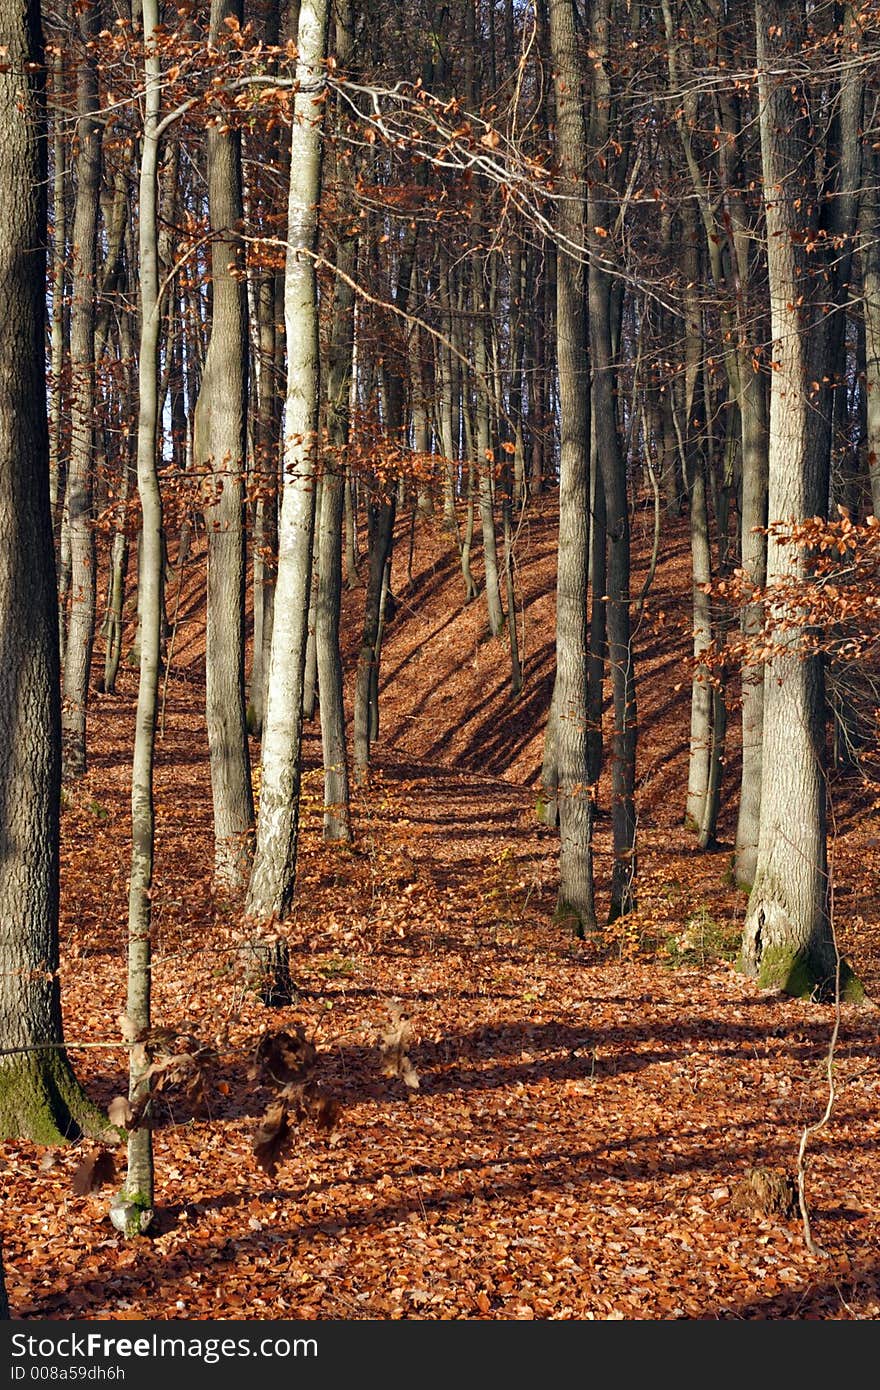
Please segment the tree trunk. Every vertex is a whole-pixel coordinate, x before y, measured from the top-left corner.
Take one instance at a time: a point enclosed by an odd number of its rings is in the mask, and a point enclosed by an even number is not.
[[[556,641],[555,740],[560,838],[560,876],[556,916],[579,936],[596,929],[592,860],[592,806],[587,776],[587,598],[589,554],[590,391],[583,267],[563,246],[582,246],[584,233],[585,140],[582,103],[583,85],[573,0],[549,0],[550,40],[556,79],[558,142],[565,196],[560,205],[557,280],[557,342],[561,436]]]
[[[478,492],[484,563],[485,591],[489,629],[493,636],[499,636],[504,626],[504,615],[501,603],[493,498],[494,455],[490,427],[490,405],[488,393],[488,366],[486,348],[484,314],[486,310],[483,279],[475,263],[473,286],[474,304],[474,362],[476,378],[476,453],[475,465],[479,479]]]
[[[242,217],[240,134],[211,125],[207,135],[209,211],[214,238],[212,245],[212,329],[194,421],[195,464],[211,466],[214,494],[205,510],[208,539],[206,672],[206,709],[214,815],[215,880],[227,890],[237,893],[247,885],[254,815],[247,734],[244,669],[245,655],[244,603],[245,589],[245,550],[243,520],[243,476],[246,452],[247,350],[246,290],[240,272],[243,262],[241,245],[234,233]],[[226,19],[242,19],[242,0],[211,0],[211,43],[227,32]]]
[[[339,635],[342,588],[342,536],[347,448],[349,440],[354,344],[354,292],[351,281],[356,269],[358,242],[354,229],[342,227],[336,249],[336,267],[344,273],[335,279],[327,380],[327,434],[330,447],[323,480],[318,551],[319,586],[316,607],[316,636],[324,776],[324,841],[349,843],[352,837],[343,693],[343,675]],[[336,32],[336,58],[345,71],[350,60],[353,37],[353,16],[350,3],[340,6]],[[347,196],[343,204],[344,212],[351,214]]]
[[[0,76],[0,360],[4,365],[0,380],[0,587],[0,828],[0,1048],[13,1052],[0,1058],[0,1136],[50,1144],[77,1137],[82,1129],[103,1132],[108,1126],[81,1091],[64,1052],[58,966],[59,839],[61,748],[57,595],[49,493],[49,445],[45,380],[46,188],[47,171],[42,39],[38,4],[0,0],[0,28],[6,53]]]
[[[138,264],[140,291],[139,403],[137,451],[137,474],[142,513],[142,525],[138,579],[139,677],[131,783],[132,851],[129,891],[127,1003],[123,1031],[129,1042],[144,1034],[151,1024],[151,925],[155,819],[153,799],[154,747],[158,705],[162,603],[162,506],[157,469],[160,420],[159,401],[159,342],[162,320],[159,299],[158,193],[159,118],[161,95],[161,64],[152,36],[158,23],[158,0],[143,0],[145,55],[145,111],[139,187]],[[147,1124],[129,1134],[126,1179],[111,1209],[111,1219],[127,1237],[144,1234],[152,1221],[154,1190],[152,1131]],[[129,1098],[135,1106],[147,1101],[151,1087],[145,1048],[131,1047],[129,1057]]]
[[[880,237],[877,230],[880,225],[880,157],[867,138],[863,150],[864,163],[862,201],[860,212],[860,252],[865,333],[865,387],[867,411],[867,456],[871,495],[871,508],[874,515],[880,518]]]
[[[612,741],[612,794],[611,811],[614,854],[609,920],[614,920],[634,908],[636,818],[634,800],[637,720],[634,667],[630,627],[630,540],[625,457],[621,449],[614,397],[615,369],[613,360],[612,281],[607,266],[608,246],[595,229],[605,227],[610,217],[601,194],[601,171],[598,166],[590,190],[588,211],[590,344],[592,353],[594,406],[596,413],[596,437],[605,494],[608,553],[606,618],[614,713]],[[593,8],[592,47],[595,53],[589,145],[594,158],[607,148],[611,101],[610,82],[605,66],[609,52],[610,0],[598,0]]]
[[[820,278],[805,245],[818,242],[804,209],[811,201],[812,138],[808,115],[802,113],[785,69],[789,54],[801,52],[804,21],[801,7],[783,6],[779,0],[755,0],[761,140],[771,309],[773,372],[770,409],[769,518],[790,525],[826,511],[829,454],[815,420],[809,385],[820,378],[824,346]],[[833,994],[837,957],[829,921],[824,760],[825,712],[822,658],[801,651],[802,629],[780,621],[773,634],[779,653],[768,662],[764,714],[764,763],[757,868],[744,926],[741,965],[763,985],[801,996]],[[768,548],[768,587],[781,580],[805,578],[805,556],[799,546],[778,544]],[[845,982],[854,994],[855,981]]]
[[[52,95],[56,113],[53,137],[53,184],[51,281],[52,293],[51,315],[50,400],[50,498],[53,532],[60,530],[59,500],[63,502],[66,489],[66,478],[62,462],[63,421],[64,309],[66,282],[66,246],[67,226],[65,185],[66,151],[61,105],[64,69],[62,48],[57,44],[52,60]],[[67,22],[66,7],[63,0],[59,9],[58,22],[63,31]]]
[[[327,0],[304,0],[299,14],[297,84],[292,127],[285,298],[288,370],[278,568],[266,718],[262,748],[262,782],[255,857],[246,902],[246,914],[261,926],[284,921],[290,911],[295,885],[298,837],[303,684],[315,514],[315,476],[318,444],[319,362],[317,282],[313,256],[317,233],[317,208],[321,186],[321,105],[314,102],[322,87],[327,23]],[[286,990],[273,991],[273,982],[263,981],[263,998],[278,1003]]]
[[[64,777],[70,779],[80,778],[86,771],[86,712],[95,623],[96,600],[95,543],[93,525],[93,440],[95,393],[95,287],[101,163],[101,125],[95,117],[100,109],[96,53],[85,45],[94,42],[101,27],[100,8],[96,3],[80,11],[80,38],[85,48],[79,65],[77,99],[77,189],[72,230],[73,260],[70,362],[71,366],[71,448],[67,487],[67,510],[70,550],[70,605],[64,658],[62,728]]]

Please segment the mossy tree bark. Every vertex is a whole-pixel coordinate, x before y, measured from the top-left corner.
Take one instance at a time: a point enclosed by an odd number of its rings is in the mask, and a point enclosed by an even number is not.
[[[770,390],[769,519],[789,525],[826,512],[828,485],[828,440],[817,427],[810,383],[820,380],[825,341],[823,290],[818,261],[806,248],[821,244],[816,234],[815,192],[809,185],[813,163],[813,128],[786,71],[791,54],[800,52],[804,25],[803,7],[784,5],[778,0],[755,0],[761,138],[774,371]],[[833,993],[838,956],[828,915],[829,888],[826,836],[826,790],[824,772],[825,714],[822,656],[804,656],[801,627],[780,611],[774,637],[778,654],[766,665],[763,778],[756,874],[744,926],[740,966],[763,984],[800,996]],[[805,578],[806,560],[801,546],[776,544],[769,547],[767,585]],[[847,975],[848,993],[858,989]]]
[[[47,171],[42,39],[38,4],[0,0],[0,26],[6,54],[0,75],[0,363],[0,614],[0,1049],[0,1136],[25,1138],[47,1144],[106,1129],[106,1122],[81,1091],[64,1052],[58,969],[59,842],[61,747],[57,594],[49,492],[49,443],[45,382],[46,184]]]

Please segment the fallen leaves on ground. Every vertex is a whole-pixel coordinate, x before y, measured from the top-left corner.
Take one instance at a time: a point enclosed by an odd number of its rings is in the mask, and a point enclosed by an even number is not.
[[[794,1173],[802,1128],[824,1113],[833,1008],[765,995],[732,968],[746,900],[728,884],[738,753],[732,716],[719,847],[700,856],[680,823],[686,785],[688,690],[672,691],[687,645],[688,554],[683,528],[665,546],[636,649],[640,709],[638,910],[592,943],[574,942],[553,923],[558,842],[533,814],[552,669],[554,517],[535,503],[519,547],[517,575],[526,641],[526,686],[519,702],[509,701],[509,654],[502,639],[487,639],[480,603],[462,606],[456,554],[440,530],[420,529],[410,583],[403,545],[393,581],[401,601],[383,647],[382,729],[371,786],[353,797],[354,847],[323,846],[319,730],[306,733],[298,894],[287,932],[297,1002],[268,1011],[246,984],[247,937],[235,909],[213,896],[210,784],[204,732],[204,609],[198,565],[192,564],[158,749],[153,984],[152,1064],[167,1081],[155,1102],[156,1236],[127,1242],[109,1224],[104,1150],[55,1149],[11,1139],[0,1144],[4,1262],[13,1315],[21,1318],[474,1319],[877,1318],[880,1314],[880,1075],[876,1012],[843,1005],[832,1122],[811,1140],[806,1185],[814,1234],[828,1258],[811,1256],[791,1210],[739,1211],[733,1196],[751,1169]],[[126,931],[130,760],[136,677],[125,669],[118,696],[95,702],[90,772],[63,816],[62,984],[70,1054],[89,1093],[125,1125],[128,1051],[76,1047],[118,1039]],[[841,942],[874,992],[880,982],[880,795],[854,777],[836,786],[835,904]],[[600,910],[607,907],[610,861],[608,769],[599,788],[595,867]],[[350,663],[362,594],[345,595]],[[174,1058],[208,1056],[203,1087]]]

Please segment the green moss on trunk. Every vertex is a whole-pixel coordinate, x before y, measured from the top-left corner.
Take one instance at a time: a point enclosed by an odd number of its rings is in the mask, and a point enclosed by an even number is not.
[[[0,1138],[22,1138],[45,1145],[64,1144],[85,1134],[106,1140],[116,1139],[116,1133],[104,1114],[90,1102],[74,1076],[63,1049],[38,1053],[26,1053],[7,1059],[0,1071]]]
[[[566,901],[559,898],[553,914],[553,925],[561,926],[578,939],[584,939],[588,936],[595,934],[598,928],[595,920],[589,920],[576,908]]]
[[[808,951],[790,946],[769,946],[763,951],[756,979],[762,988],[781,990],[793,998],[814,999],[826,1002],[835,998],[835,972],[830,973],[826,966],[816,960]],[[861,1003],[865,998],[865,989],[847,962],[842,959],[840,965],[840,997],[844,1002]]]

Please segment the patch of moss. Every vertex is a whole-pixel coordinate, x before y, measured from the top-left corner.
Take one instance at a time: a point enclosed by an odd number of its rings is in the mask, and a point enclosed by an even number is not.
[[[763,951],[758,973],[758,983],[762,988],[779,990],[795,998],[811,998],[818,981],[816,974],[811,968],[807,953],[794,947],[783,946],[769,946]]]
[[[840,978],[840,998],[847,1003],[860,1004],[866,1002],[867,996],[864,986],[846,961],[841,959]]]
[[[758,982],[761,987],[780,990],[793,998],[816,999],[828,1002],[833,1000],[835,995],[835,979],[815,964],[806,951],[784,946],[775,946],[764,949],[758,974]],[[864,987],[848,963],[842,959],[840,963],[840,999],[845,1002],[859,1004],[864,1002],[866,997]]]
[[[579,911],[566,901],[559,899],[553,914],[553,925],[561,926],[570,932],[576,938],[583,939],[596,929],[594,924],[585,922]]]

